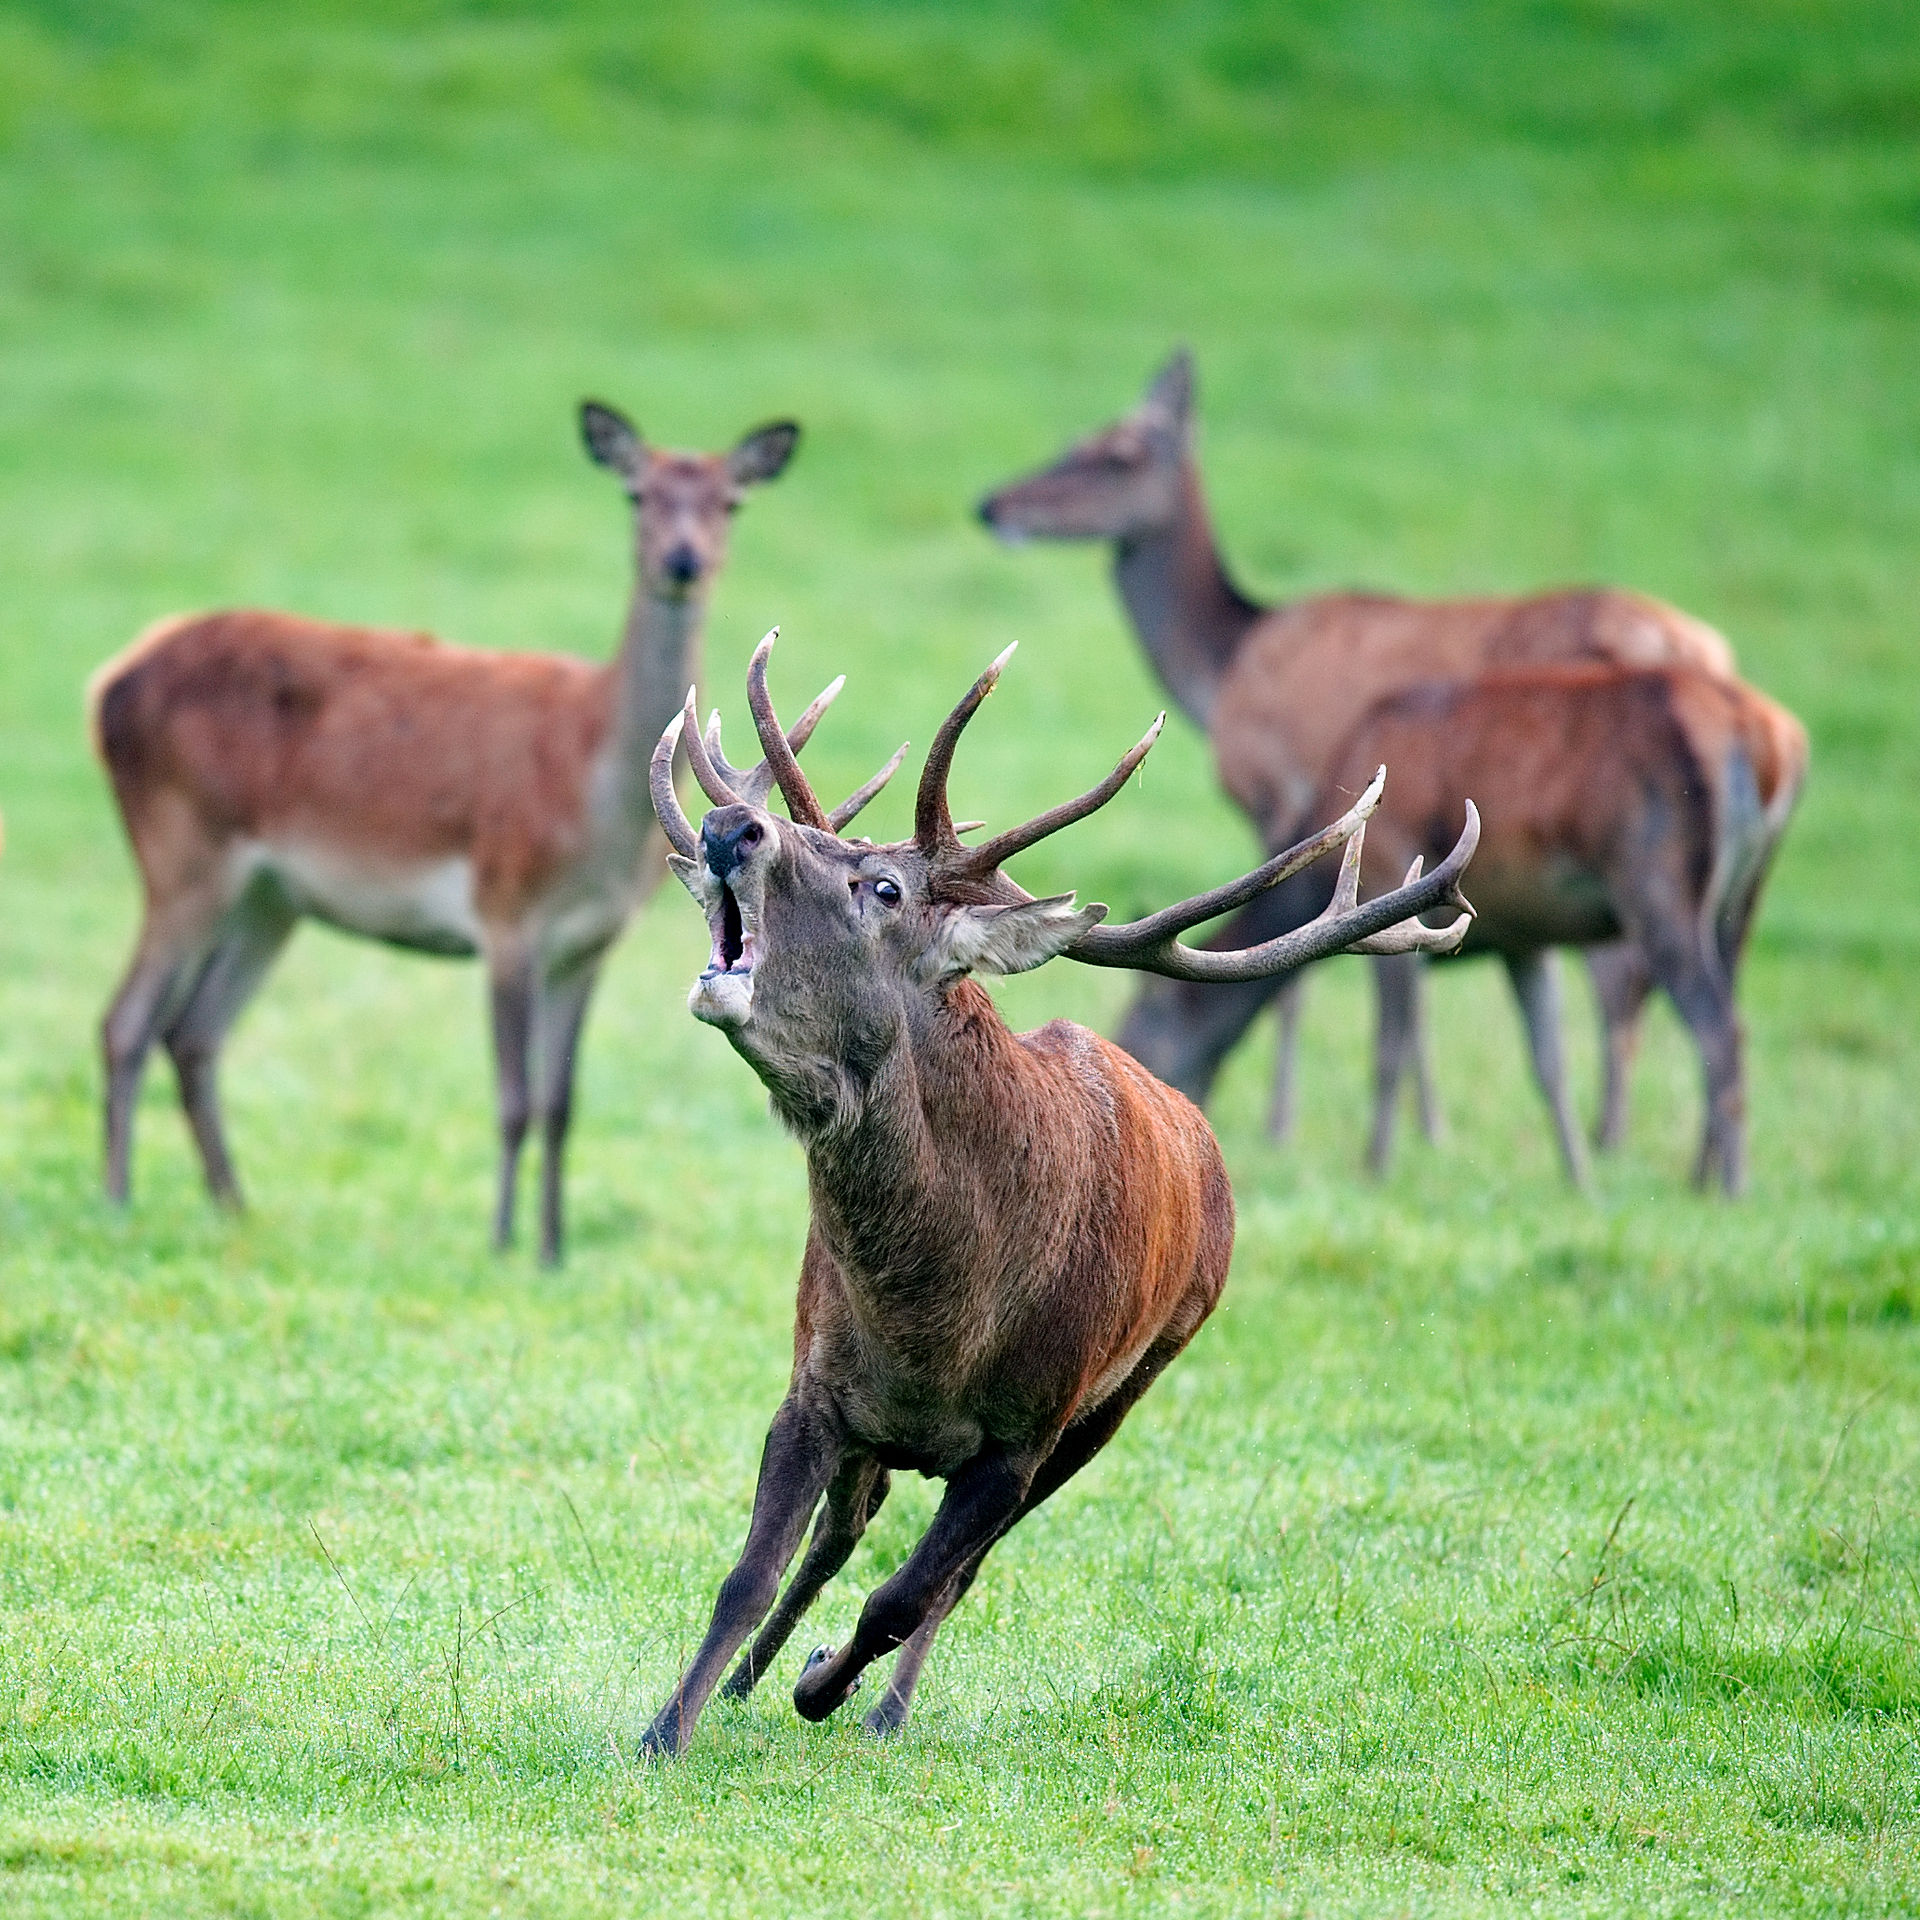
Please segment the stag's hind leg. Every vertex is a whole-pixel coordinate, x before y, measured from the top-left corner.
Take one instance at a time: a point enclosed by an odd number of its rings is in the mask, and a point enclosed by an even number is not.
[[[243,1201],[225,1141],[217,1088],[218,1057],[231,1026],[258,988],[298,919],[279,892],[255,889],[231,912],[183,1007],[165,1028],[162,1037],[174,1064],[183,1105],[198,1148],[208,1189],[219,1203],[238,1209]]]
[[[1037,1470],[1021,1504],[997,1535],[978,1550],[934,1600],[923,1620],[901,1647],[885,1689],[862,1723],[868,1733],[883,1737],[898,1731],[908,1720],[915,1688],[938,1631],[974,1581],[990,1546],[1067,1482],[1110,1441],[1131,1408],[1183,1347],[1190,1334],[1156,1341],[1119,1389],[1091,1413],[1070,1424]]]

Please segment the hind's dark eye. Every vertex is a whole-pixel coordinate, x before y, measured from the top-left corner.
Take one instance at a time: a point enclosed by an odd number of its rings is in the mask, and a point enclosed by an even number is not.
[[[890,908],[896,908],[901,904],[902,895],[899,886],[892,880],[883,878],[874,883],[874,894],[882,903]]]

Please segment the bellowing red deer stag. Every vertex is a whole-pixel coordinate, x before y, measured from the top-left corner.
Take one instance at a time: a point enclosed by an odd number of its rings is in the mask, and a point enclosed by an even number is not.
[[[484,959],[489,977],[501,1144],[494,1242],[511,1241],[520,1150],[531,1121],[544,1133],[541,1258],[556,1261],[562,1249],[562,1164],[580,1031],[603,955],[660,878],[662,849],[648,783],[652,748],[695,670],[709,587],[726,556],[729,518],[750,486],[775,478],[789,462],[800,430],[788,421],[757,428],[724,455],[653,450],[615,409],[587,401],[580,422],[589,455],[621,478],[635,508],[636,584],[619,654],[606,666],[564,656],[486,653],[439,645],[426,635],[341,626],[271,611],[231,611],[163,620],[95,674],[87,692],[92,736],[110,776],[144,884],[145,913],[132,963],[104,1018],[107,1193],[128,1197],[133,1113],[144,1060],[156,1037],[168,1048],[211,1193],[237,1207],[240,1196],[218,1109],[215,1072],[224,1038],[303,914],[401,947]]]
[[[1561,590],[1528,597],[1425,601],[1358,592],[1328,593],[1273,607],[1246,598],[1226,572],[1210,521],[1194,450],[1194,376],[1190,356],[1182,350],[1161,370],[1134,411],[1070,449],[1048,468],[989,494],[978,512],[1002,538],[1110,539],[1117,588],[1145,651],[1175,702],[1210,735],[1220,780],[1270,849],[1293,840],[1325,793],[1330,757],[1373,702],[1400,689],[1500,668],[1582,661],[1644,666],[1683,664],[1730,677],[1734,659],[1722,635],[1690,615],[1641,595],[1612,588]],[[1602,1018],[1606,1077],[1598,1139],[1616,1145],[1624,1127],[1626,1078],[1648,982],[1642,957],[1608,946],[1589,952]],[[1381,967],[1381,1045],[1392,1025],[1404,1030],[1416,1070],[1422,1120],[1431,1134],[1439,1125],[1425,1058],[1416,969]],[[1270,991],[1280,1000],[1281,1034],[1270,1128],[1277,1139],[1291,1128],[1294,1046],[1304,981],[1292,974]],[[1562,1078],[1544,1085],[1571,1177],[1579,1180],[1583,1166]]]
[[[675,850],[670,863],[707,914],[714,946],[689,1002],[748,1061],[807,1154],[812,1212],[799,1284],[792,1383],[768,1434],[745,1550],[722,1586],[707,1636],[643,1740],[647,1754],[678,1754],[728,1662],[759,1627],[728,1688],[742,1696],[763,1676],[820,1588],[844,1564],[887,1492],[889,1472],[910,1468],[948,1483],[935,1519],[905,1563],[871,1595],[846,1646],[809,1659],[793,1697],[808,1719],[831,1715],[877,1657],[901,1651],[867,1729],[884,1734],[902,1725],[932,1639],[995,1542],[1090,1459],[1212,1310],[1225,1278],[1233,1233],[1232,1195],[1216,1144],[1199,1112],[1109,1042],[1064,1021],[1016,1038],[971,974],[1029,970],[1056,956],[1193,978],[1247,980],[1339,950],[1446,947],[1466,925],[1431,931],[1407,917],[1458,896],[1475,822],[1434,872],[1362,907],[1353,903],[1362,828],[1381,780],[1333,827],[1239,881],[1124,927],[1103,928],[1104,907],[1029,896],[1000,870],[1017,853],[1111,800],[1154,742],[1159,722],[1098,787],[972,849],[952,823],[946,785],[958,737],[993,686],[1007,655],[985,672],[939,729],[920,780],[912,839],[884,845],[839,836],[880,780],[828,813],[789,752],[765,686],[770,634],[753,657],[748,687],[757,733],[792,817],[782,821],[730,785],[694,733],[692,698],[654,757],[655,804]],[[1178,933],[1251,897],[1344,841],[1349,849],[1331,908],[1313,925],[1243,953],[1196,952]],[[697,834],[675,803],[670,765],[680,738],[713,805]],[[775,1606],[780,1581],[819,1505],[805,1559]]]
[[[1486,825],[1475,865],[1477,917],[1462,950],[1498,952],[1510,971],[1542,1083],[1560,1080],[1555,945],[1621,940],[1671,998],[1701,1053],[1707,1106],[1695,1179],[1737,1193],[1745,1182],[1743,1044],[1734,1001],[1735,975],[1757,900],[1807,768],[1806,732],[1786,710],[1739,682],[1694,670],[1574,666],[1505,672],[1396,694],[1376,704],[1331,759],[1328,792],[1341,793],[1386,755],[1395,777],[1373,820],[1363,879],[1390,886],[1393,863],[1445,845],[1469,791],[1484,804]],[[1140,995],[1119,1038],[1123,1046],[1192,1098],[1203,1099],[1221,1063],[1263,1004],[1258,988],[1193,989],[1151,982]],[[1379,961],[1386,982],[1371,1157],[1385,1165],[1399,1081],[1412,1056],[1410,997],[1399,971],[1419,964],[1413,955]],[[1312,915],[1330,885],[1324,862],[1249,904],[1218,936],[1229,947],[1272,938]],[[1563,1120],[1563,1152],[1577,1150]]]

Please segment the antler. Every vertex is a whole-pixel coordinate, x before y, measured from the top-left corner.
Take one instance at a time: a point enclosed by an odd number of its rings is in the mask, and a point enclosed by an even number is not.
[[[679,804],[672,777],[673,756],[683,739],[698,783],[714,805],[763,804],[777,782],[795,821],[837,834],[881,791],[904,760],[906,742],[875,775],[829,812],[822,810],[796,759],[845,683],[845,675],[837,676],[808,706],[791,729],[782,730],[767,687],[766,662],[779,631],[776,626],[761,640],[748,667],[749,698],[765,757],[748,771],[730,765],[721,748],[721,718],[716,708],[703,736],[698,729],[695,690],[690,687],[685,705],[665,729],[650,762],[650,788],[656,814],[674,850],[689,859],[698,854],[698,835]]]
[[[703,742],[709,758],[721,780],[749,804],[762,804],[775,785],[775,772],[765,758],[749,770],[736,769],[725,758],[721,744],[721,717],[717,707],[710,715]],[[810,739],[822,715],[845,687],[845,674],[838,676],[813,700],[785,735],[786,744],[796,756]]]
[[[953,823],[946,789],[954,752],[961,734],[994,686],[1018,645],[1016,641],[992,662],[940,727],[923,770],[916,802],[915,844],[934,862],[941,882],[986,880],[1009,858],[1102,807],[1117,794],[1157,741],[1166,719],[1164,711],[1104,780],[1073,800],[1061,803],[1022,825],[1003,832],[977,848],[965,848],[957,838],[962,829]]]
[[[1448,857],[1424,878],[1417,858],[1401,887],[1362,905],[1356,901],[1365,827],[1384,790],[1386,770],[1383,766],[1355,805],[1334,824],[1243,877],[1136,922],[1092,929],[1066,950],[1066,956],[1093,965],[1122,967],[1202,982],[1233,982],[1272,977],[1340,952],[1393,953],[1413,951],[1451,952],[1461,944],[1474,911],[1457,884],[1477,846],[1481,827],[1476,807],[1467,801],[1465,827]],[[1324,912],[1298,930],[1250,948],[1224,951],[1182,945],[1177,934],[1240,905],[1300,871],[1344,841],[1345,848],[1333,898]],[[1461,909],[1449,927],[1437,929],[1418,924],[1417,916],[1443,904]]]

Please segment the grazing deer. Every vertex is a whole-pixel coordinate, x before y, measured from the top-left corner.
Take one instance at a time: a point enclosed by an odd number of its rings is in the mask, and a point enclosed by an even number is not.
[[[1329,593],[1274,607],[1249,600],[1229,578],[1213,532],[1194,453],[1194,371],[1184,349],[1161,370],[1134,411],[1073,447],[1049,467],[986,496],[978,514],[1002,538],[1110,539],[1116,585],[1141,643],[1173,700],[1210,736],[1221,781],[1270,849],[1294,839],[1325,789],[1328,759],[1372,702],[1400,688],[1507,667],[1585,660],[1643,666],[1685,664],[1730,677],[1734,658],[1723,636],[1690,615],[1638,594],[1610,588],[1562,590],[1529,597],[1423,601],[1358,592]],[[1616,1145],[1624,1127],[1626,1078],[1649,980],[1643,959],[1629,951],[1602,948],[1588,954],[1601,1010],[1606,1073],[1598,1140]],[[1382,1028],[1403,1002],[1423,1125],[1432,1136],[1440,1125],[1426,1061],[1417,969],[1381,968]],[[1269,1129],[1279,1139],[1291,1129],[1297,1025],[1304,983],[1296,973],[1269,990],[1280,1000],[1281,1032]]]
[[[1127,926],[1103,928],[1104,907],[1029,896],[1000,870],[1009,858],[1111,800],[1154,742],[1161,722],[1092,791],[969,849],[948,810],[947,779],[959,735],[994,685],[1008,655],[988,668],[939,729],[920,780],[912,839],[883,845],[839,835],[900,759],[834,811],[823,810],[789,750],[765,684],[770,634],[749,667],[749,701],[766,759],[756,785],[732,784],[694,729],[692,696],[653,759],[654,801],[673,849],[669,862],[706,913],[714,945],[689,1002],[751,1065],[808,1157],[811,1217],[799,1285],[792,1381],[767,1438],[747,1541],[692,1662],[644,1737],[644,1753],[676,1755],[730,1659],[760,1629],[727,1688],[742,1696],[763,1676],[820,1588],[846,1561],[899,1469],[947,1481],[937,1516],[906,1562],[868,1598],[849,1643],[808,1660],[793,1698],[809,1720],[832,1714],[876,1657],[901,1652],[866,1728],[884,1734],[903,1725],[931,1640],[997,1539],[1087,1463],[1214,1307],[1228,1268],[1234,1209],[1219,1151],[1200,1113],[1109,1042],[1065,1021],[1016,1037],[970,974],[1023,972],[1056,956],[1193,978],[1247,980],[1355,946],[1397,952],[1457,943],[1466,921],[1431,931],[1407,917],[1458,896],[1476,822],[1434,872],[1364,906],[1355,904],[1361,831],[1384,774],[1338,824],[1241,880]],[[1243,953],[1199,952],[1178,942],[1180,931],[1250,898],[1344,841],[1349,848],[1332,904],[1315,924]],[[697,833],[677,806],[670,770],[680,740],[712,805]],[[804,1560],[776,1606],[779,1583],[821,1501]],[[780,820],[757,802],[777,782],[792,817]]]
[[[271,611],[231,611],[162,620],[94,675],[87,692],[92,740],[109,773],[144,884],[144,917],[132,963],[105,1016],[107,1195],[128,1196],[133,1111],[145,1056],[157,1036],[168,1048],[211,1193],[237,1207],[240,1193],[223,1135],[215,1078],[221,1043],[302,915],[407,948],[484,959],[489,977],[501,1145],[494,1243],[512,1239],[519,1153],[530,1122],[544,1134],[540,1255],[555,1262],[562,1248],[562,1169],[579,1035],[603,955],[661,876],[661,847],[649,787],[650,751],[696,669],[708,591],[726,556],[729,518],[750,486],[776,478],[790,460],[800,430],[788,421],[760,427],[724,455],[653,450],[617,410],[587,401],[579,414],[588,454],[620,477],[634,505],[637,579],[620,653],[604,666],[565,656],[470,652],[415,634],[342,626]]]
[[[1537,1074],[1554,1103],[1562,1153],[1577,1165],[1579,1145],[1561,1088],[1554,946],[1609,941],[1641,963],[1671,999],[1698,1046],[1705,1076],[1706,1112],[1695,1182],[1740,1192],[1745,1176],[1742,1040],[1733,997],[1736,971],[1761,888],[1807,769],[1807,735],[1790,713],[1741,683],[1694,669],[1575,666],[1503,672],[1394,694],[1375,705],[1331,759],[1329,793],[1347,790],[1381,756],[1390,756],[1395,780],[1372,820],[1363,879],[1384,886],[1394,863],[1445,845],[1469,791],[1484,805],[1486,826],[1475,863],[1477,916],[1463,951],[1495,951],[1505,960],[1524,1018]],[[1258,985],[1204,990],[1149,982],[1130,1013],[1119,1042],[1189,1097],[1203,1099],[1219,1066],[1263,1004]],[[1370,1160],[1386,1165],[1399,1081],[1412,1056],[1409,972],[1419,961],[1411,954],[1378,961],[1386,982]],[[1272,938],[1311,916],[1330,883],[1322,865],[1253,900],[1218,936],[1230,948]]]

